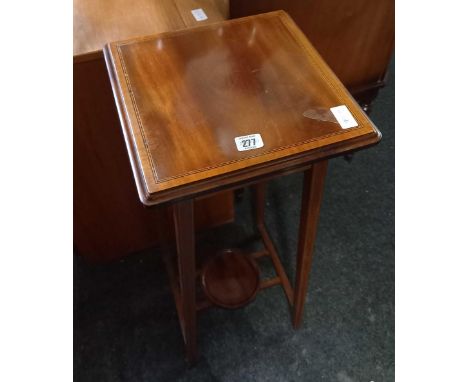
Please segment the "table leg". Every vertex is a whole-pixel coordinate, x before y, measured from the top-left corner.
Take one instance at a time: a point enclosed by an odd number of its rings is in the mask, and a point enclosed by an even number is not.
[[[313,248],[315,240],[318,223],[320,208],[323,192],[328,163],[327,160],[313,163],[312,167],[304,172],[300,226],[296,270],[296,276],[294,294],[293,319],[293,325],[295,329],[299,328],[301,324],[307,291],[308,279],[312,261],[313,253]]]
[[[182,318],[181,316],[182,330],[185,343],[188,362],[193,365],[197,358],[196,333],[196,297],[195,293],[196,289],[195,250],[194,222],[193,209],[193,200],[189,200],[180,202],[174,205],[173,213],[175,228],[179,274],[180,286],[181,308]]]
[[[256,224],[265,246],[273,263],[276,272],[281,281],[281,284],[290,305],[293,306],[293,291],[292,287],[277,253],[277,252],[268,232],[265,223],[265,204],[266,182],[256,183],[253,187],[255,204],[255,216]]]

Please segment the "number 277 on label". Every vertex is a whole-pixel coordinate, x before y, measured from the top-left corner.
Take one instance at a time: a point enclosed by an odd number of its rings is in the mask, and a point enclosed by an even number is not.
[[[255,149],[263,147],[264,145],[262,138],[260,134],[251,134],[249,135],[237,137],[235,139],[236,146],[238,151],[243,151]]]

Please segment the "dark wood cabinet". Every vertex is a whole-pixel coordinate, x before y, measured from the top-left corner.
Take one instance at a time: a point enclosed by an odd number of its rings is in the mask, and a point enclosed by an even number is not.
[[[237,0],[230,2],[230,17],[234,18],[283,9],[290,15],[346,87],[366,110],[378,91],[385,83],[385,77],[388,65],[394,51],[395,13],[394,0],[255,0]]]
[[[101,49],[106,42],[142,34],[149,34],[185,28],[196,23],[190,13],[192,8],[203,7],[209,19],[201,23],[217,22],[225,18],[214,0],[204,0],[183,2],[178,0],[157,2],[146,0],[136,2],[127,0],[74,0],[74,121],[73,148],[74,196],[74,247],[87,261],[104,262],[122,257],[130,253],[158,245],[163,239],[173,236],[172,211],[166,206],[149,209],[142,205],[138,197],[113,96]],[[195,201],[196,227],[202,229],[230,221],[234,218],[232,192],[225,192]]]

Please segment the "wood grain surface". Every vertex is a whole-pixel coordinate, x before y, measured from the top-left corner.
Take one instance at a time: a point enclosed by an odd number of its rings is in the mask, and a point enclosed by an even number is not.
[[[357,95],[371,88],[377,88],[383,86],[388,65],[394,49],[395,21],[395,0],[255,0],[232,0],[230,4],[230,17],[235,18],[278,10],[285,10],[298,25],[337,76],[352,93]]]
[[[183,20],[179,12],[190,12],[190,6],[205,7],[207,2],[192,2],[187,9],[178,4],[171,7],[167,1],[146,2],[142,1],[74,0],[75,53],[73,99],[74,162],[73,167],[74,181],[73,200],[74,204],[73,233],[74,246],[78,253],[89,262],[108,262],[160,244],[174,237],[172,209],[165,207],[149,209],[140,203],[136,189],[102,52],[102,48],[107,39],[126,38],[131,37],[132,30],[138,31],[140,20],[147,20],[145,33],[185,28],[185,23],[172,20]],[[232,192],[222,192],[194,202],[195,226],[197,231],[232,221],[234,214]],[[225,17],[216,13],[214,8],[210,11],[210,20],[219,20]],[[146,14],[150,5],[159,14],[152,19]],[[223,9],[221,2],[216,3]],[[172,23],[166,22],[170,18]]]
[[[343,153],[378,142],[380,138],[379,132],[285,11],[278,11],[184,30],[113,43],[106,46],[104,53],[141,201],[149,205],[185,197],[286,169],[322,158]],[[359,125],[344,130],[329,113],[330,108],[345,104]],[[262,135],[264,146],[255,150],[238,151],[233,140],[237,137],[257,133]]]
[[[109,42],[157,33],[182,29],[194,25],[206,24],[226,19],[228,14],[228,5],[225,0],[74,0],[74,55],[75,61],[79,61],[101,57],[104,45]],[[191,9],[202,8],[208,16],[207,20],[197,22],[191,13]]]

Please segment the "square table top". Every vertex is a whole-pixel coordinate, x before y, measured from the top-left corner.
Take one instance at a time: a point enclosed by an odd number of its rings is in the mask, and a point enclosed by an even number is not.
[[[246,182],[271,174],[279,173],[309,164],[313,161],[341,154],[377,143],[381,137],[380,133],[288,15],[283,10],[158,35],[111,43],[105,47],[104,53],[141,202],[150,205],[196,195],[200,193]]]

